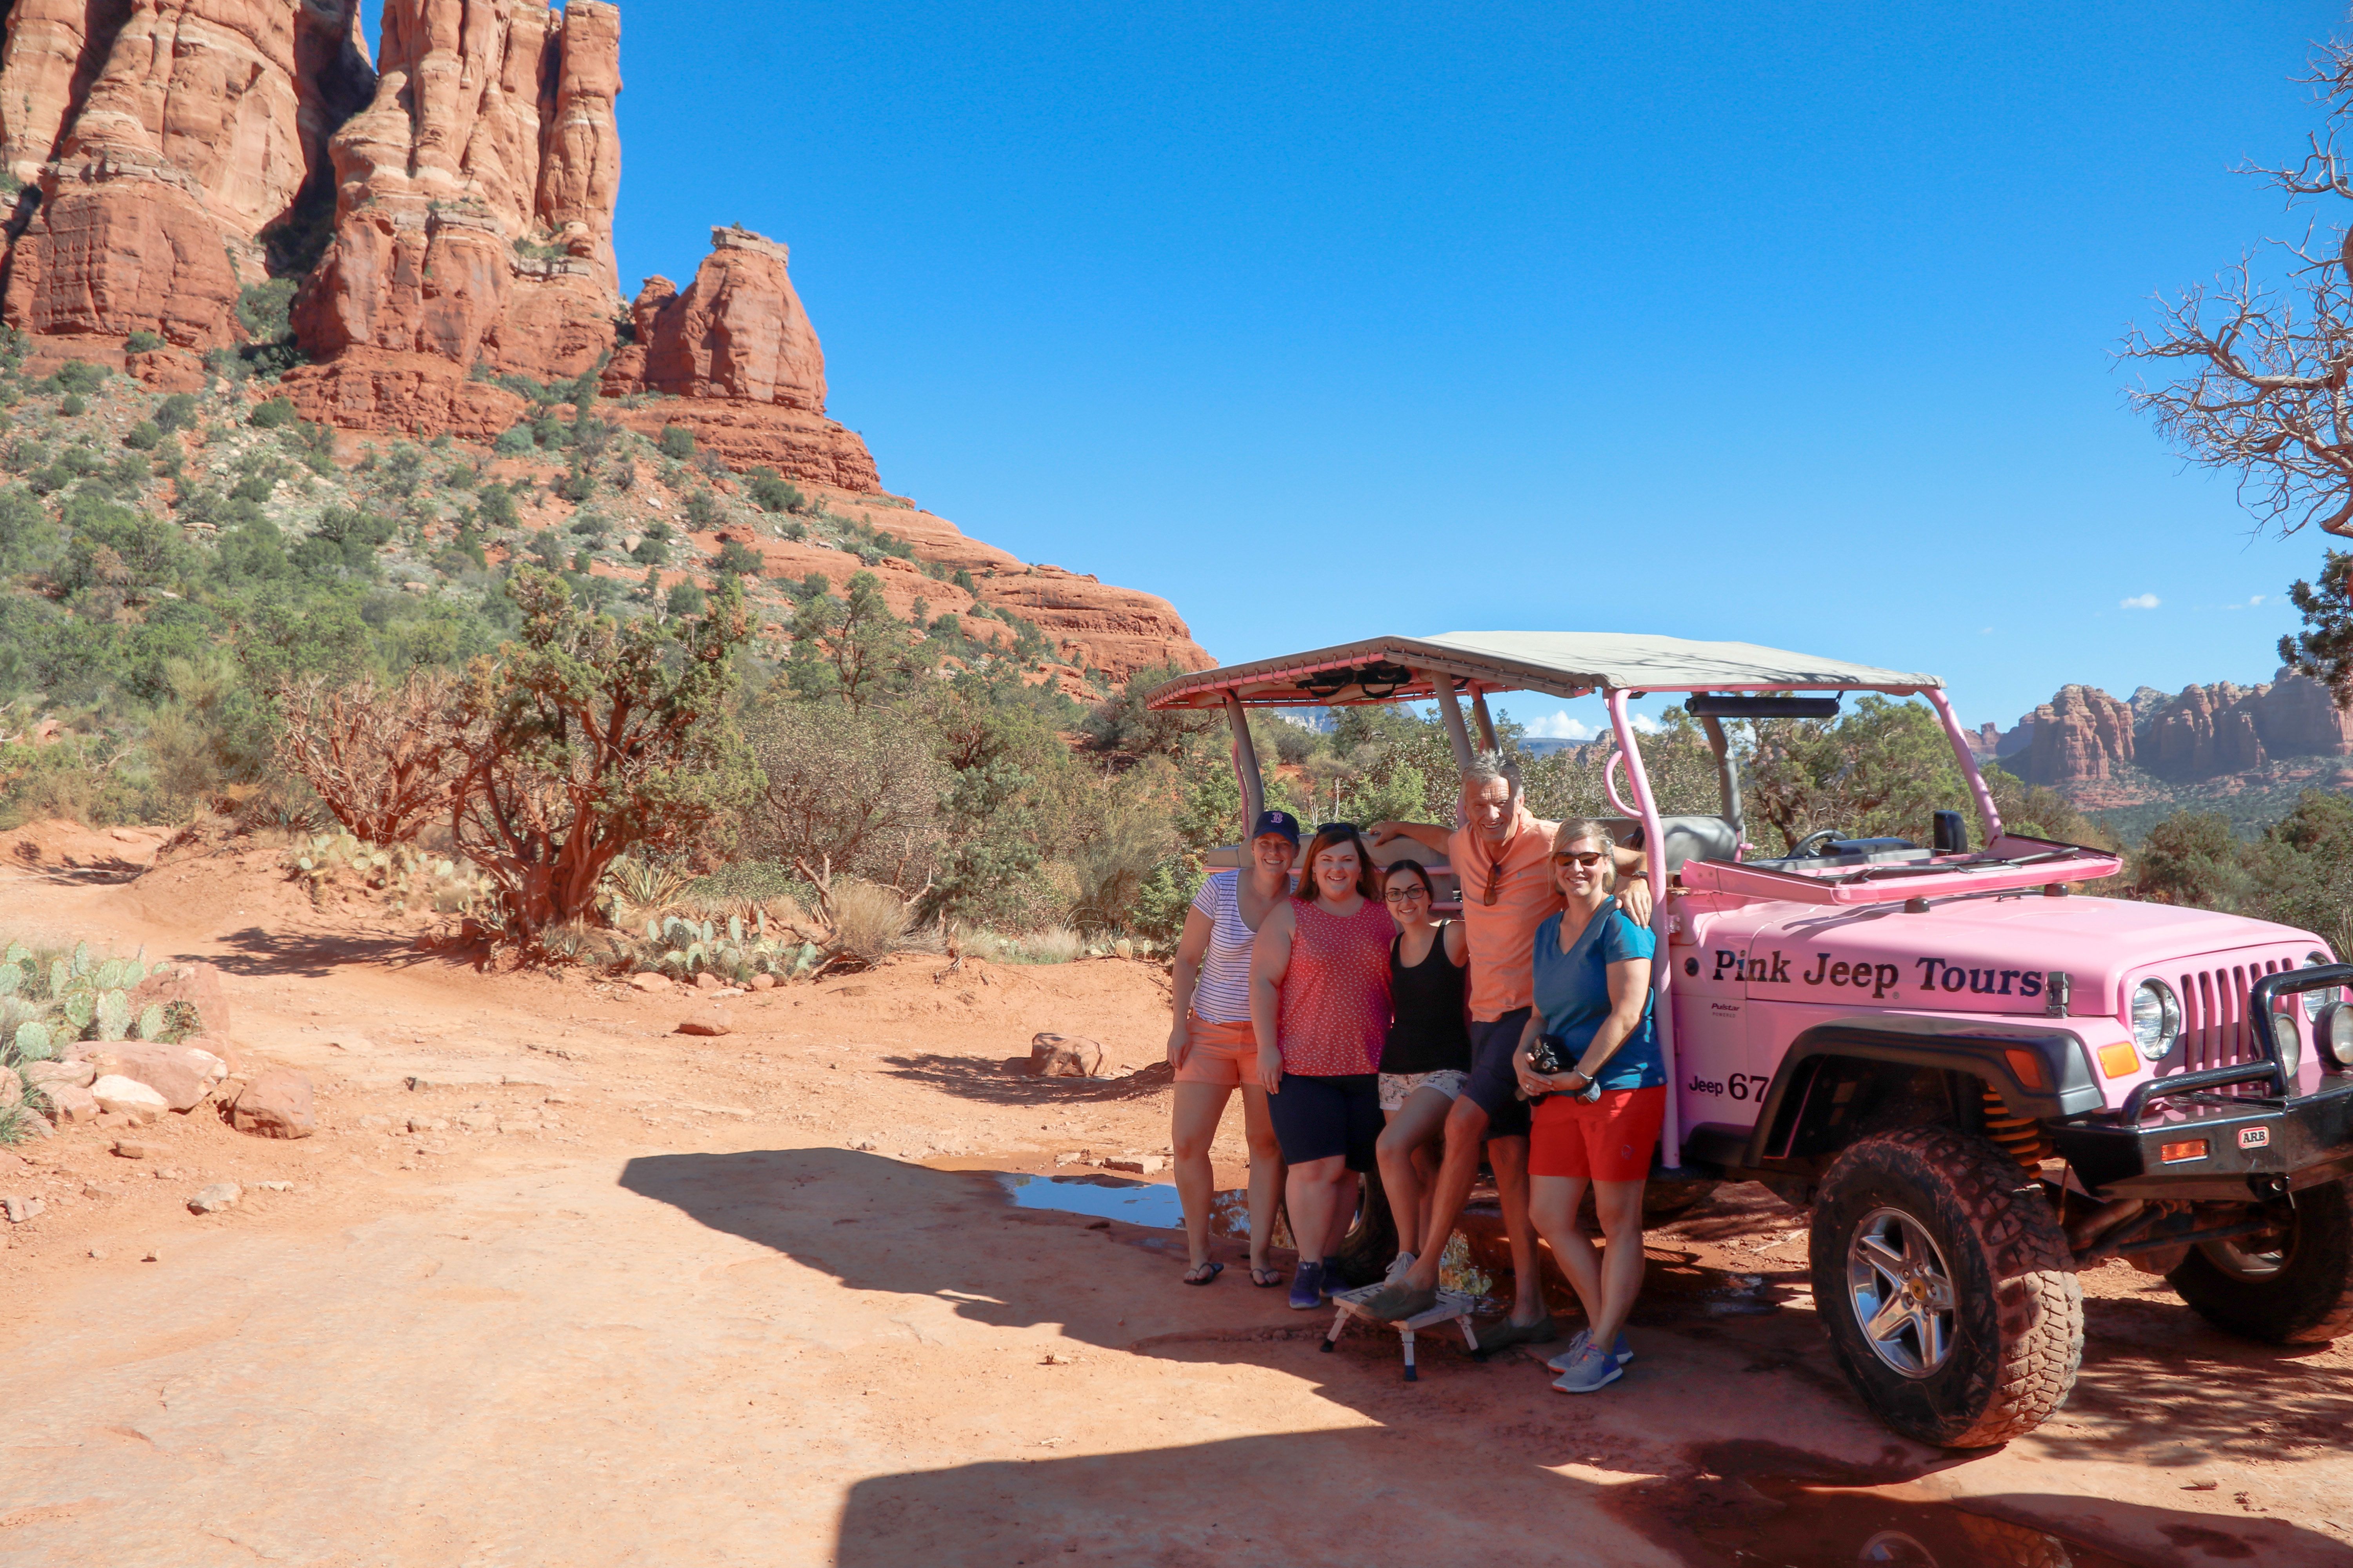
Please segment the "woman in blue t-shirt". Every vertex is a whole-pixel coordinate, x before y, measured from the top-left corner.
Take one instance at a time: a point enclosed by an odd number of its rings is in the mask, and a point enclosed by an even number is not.
[[[1551,1364],[1562,1392],[1591,1393],[1616,1380],[1631,1355],[1621,1330],[1642,1280],[1641,1196],[1663,1121],[1666,1079],[1651,1016],[1653,933],[1627,916],[1615,895],[1614,841],[1601,822],[1564,822],[1555,836],[1551,868],[1566,908],[1538,926],[1532,953],[1534,1008],[1514,1060],[1522,1089],[1539,1102],[1534,1114],[1528,1161],[1531,1223],[1549,1246],[1584,1306],[1588,1325]],[[1588,1181],[1607,1245],[1599,1255],[1576,1218]],[[1530,1051],[1544,1037],[1564,1070],[1548,1076],[1533,1070]]]

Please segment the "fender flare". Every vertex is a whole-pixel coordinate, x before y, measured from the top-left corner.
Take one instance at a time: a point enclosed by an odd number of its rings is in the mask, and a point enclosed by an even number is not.
[[[1799,1113],[1820,1062],[1829,1058],[1853,1058],[1967,1074],[1988,1083],[2013,1116],[2049,1121],[2105,1108],[2106,1102],[2084,1041],[2073,1031],[2042,1027],[2009,1027],[1989,1021],[1931,1018],[1879,1020],[1871,1025],[1827,1024],[1805,1031],[1789,1043],[1748,1139],[1745,1163],[1753,1168],[1766,1164],[1769,1149],[1786,1143],[1781,1130],[1785,1116]]]

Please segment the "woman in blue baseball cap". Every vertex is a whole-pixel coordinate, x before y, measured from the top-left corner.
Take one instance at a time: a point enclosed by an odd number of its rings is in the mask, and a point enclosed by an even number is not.
[[[1272,1289],[1284,1283],[1267,1253],[1286,1172],[1269,1112],[1267,1095],[1256,1074],[1257,1046],[1250,1017],[1249,982],[1254,935],[1270,911],[1287,901],[1300,837],[1298,821],[1285,811],[1268,810],[1253,823],[1246,868],[1208,875],[1191,904],[1176,955],[1172,989],[1174,1017],[1166,1056],[1175,1071],[1172,1141],[1174,1172],[1184,1212],[1190,1260],[1183,1282],[1207,1286],[1224,1267],[1209,1258],[1209,1232],[1215,1184],[1209,1151],[1234,1089],[1241,1089],[1249,1151],[1250,1258],[1253,1284]]]

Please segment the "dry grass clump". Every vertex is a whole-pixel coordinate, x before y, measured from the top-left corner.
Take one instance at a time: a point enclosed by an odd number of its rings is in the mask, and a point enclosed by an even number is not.
[[[954,940],[958,952],[975,958],[1003,963],[1049,964],[1071,963],[1085,955],[1085,940],[1073,929],[1057,925],[1037,931],[1008,936],[987,929],[959,931]]]
[[[897,891],[876,884],[854,879],[841,879],[827,889],[825,915],[832,931],[831,947],[872,967],[906,947],[913,921],[913,910]]]

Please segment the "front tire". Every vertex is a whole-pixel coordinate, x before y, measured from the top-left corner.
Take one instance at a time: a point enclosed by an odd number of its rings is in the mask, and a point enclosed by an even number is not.
[[[2329,1183],[2294,1194],[2292,1214],[2275,1238],[2259,1236],[2197,1245],[2167,1278],[2189,1306],[2216,1328],[2274,1343],[2324,1343],[2353,1330],[2353,1210],[2345,1183]]]
[[[2084,1328],[2081,1289],[2063,1231],[2038,1184],[1993,1145],[1942,1127],[1876,1134],[1852,1146],[1832,1164],[1820,1190],[1810,1234],[1811,1277],[1817,1304],[1841,1369],[1864,1403],[1892,1429],[1926,1444],[1972,1448],[2004,1442],[2031,1430],[2064,1404],[2080,1363]]]

